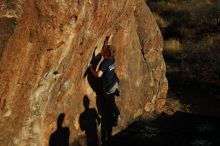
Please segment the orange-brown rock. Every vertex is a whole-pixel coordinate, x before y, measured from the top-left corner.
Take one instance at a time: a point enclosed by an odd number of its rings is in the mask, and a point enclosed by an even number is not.
[[[69,144],[74,144],[84,137],[84,132],[80,130],[79,119],[80,114],[84,111],[83,102],[84,95],[88,95],[91,102],[90,107],[96,107],[96,97],[95,93],[90,86],[86,77],[84,77],[88,64],[95,48],[100,50],[106,37],[111,35],[111,42],[116,48],[116,56],[117,66],[116,71],[120,79],[120,84],[121,96],[116,98],[117,104],[122,114],[122,118],[117,128],[114,128],[114,132],[121,130],[138,117],[142,117],[148,113],[161,110],[164,104],[167,90],[167,81],[165,75],[165,64],[162,56],[163,40],[159,29],[150,11],[143,0],[52,0],[20,0],[8,1],[4,0],[0,2],[0,105],[0,146],[10,145],[23,146],[47,146],[51,135],[56,129],[57,119],[61,112],[66,114],[63,125],[70,129]]]

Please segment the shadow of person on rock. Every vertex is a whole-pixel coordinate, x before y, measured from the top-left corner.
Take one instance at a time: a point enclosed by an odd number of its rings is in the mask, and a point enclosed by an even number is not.
[[[65,117],[65,115],[66,114],[62,113],[58,116],[57,123],[57,128],[55,132],[51,134],[49,142],[49,146],[69,146],[69,139],[70,131],[68,127],[62,127],[63,122]]]
[[[98,146],[98,133],[97,127],[100,123],[100,119],[98,114],[95,108],[90,108],[90,101],[87,95],[85,95],[83,99],[83,104],[85,109],[83,113],[82,112],[79,119],[80,129],[83,131],[85,131],[87,140],[87,145],[90,146]]]

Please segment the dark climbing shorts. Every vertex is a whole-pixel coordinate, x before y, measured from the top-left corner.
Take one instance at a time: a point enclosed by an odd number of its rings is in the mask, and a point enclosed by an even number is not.
[[[110,94],[116,93],[115,92],[118,87],[118,82],[117,82],[107,91],[106,92],[107,95]]]

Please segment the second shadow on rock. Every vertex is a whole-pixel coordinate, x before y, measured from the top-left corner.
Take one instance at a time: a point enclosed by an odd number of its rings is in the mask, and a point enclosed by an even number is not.
[[[98,132],[97,127],[99,123],[100,125],[100,119],[98,114],[95,108],[90,108],[90,101],[87,95],[85,95],[83,99],[83,103],[85,110],[81,114],[79,120],[80,127],[82,131],[85,131],[87,140],[87,145],[90,146],[98,146]]]
[[[68,127],[63,127],[62,125],[64,121],[65,115],[66,114],[62,113],[58,116],[57,123],[57,128],[55,132],[51,134],[49,142],[49,146],[69,146],[69,141],[70,131]]]

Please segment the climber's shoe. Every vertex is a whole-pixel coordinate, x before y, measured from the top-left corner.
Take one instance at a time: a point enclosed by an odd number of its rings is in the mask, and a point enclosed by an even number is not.
[[[118,124],[121,119],[120,115],[119,115],[115,117],[113,123],[114,128],[115,127],[119,125]]]
[[[114,95],[119,96],[120,96],[120,92],[118,88],[117,88],[114,93]]]

